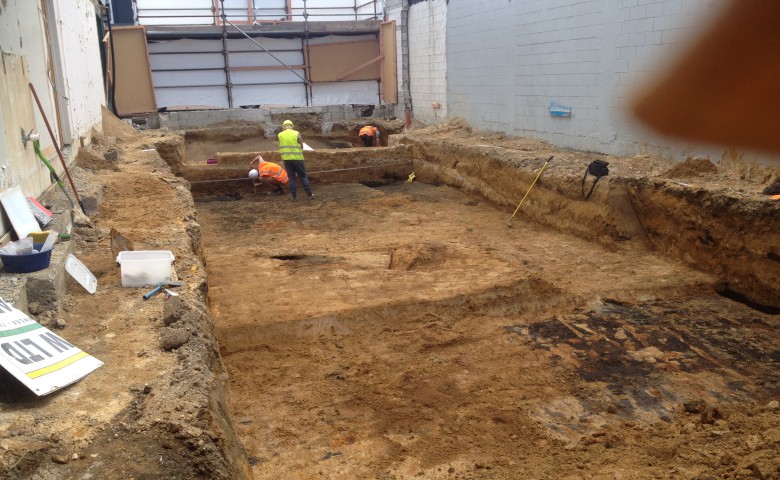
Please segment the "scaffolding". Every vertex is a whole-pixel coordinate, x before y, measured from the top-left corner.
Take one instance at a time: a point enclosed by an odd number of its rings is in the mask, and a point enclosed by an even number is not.
[[[254,106],[267,102],[251,101],[236,101],[236,89],[275,87],[281,89],[302,87],[305,107],[314,105],[315,89],[311,71],[312,38],[330,35],[348,35],[359,39],[372,38],[379,48],[379,26],[384,16],[384,3],[380,0],[340,0],[318,1],[316,7],[310,6],[311,0],[189,0],[186,7],[174,7],[176,1],[133,0],[134,24],[146,26],[155,91],[162,92],[171,89],[224,89],[228,108]],[[179,39],[202,40],[220,40],[220,51],[216,52],[213,47],[194,49],[190,48],[178,50],[154,48],[155,43]],[[247,62],[242,55],[251,53],[267,54],[273,61],[257,57],[253,65],[233,64],[231,56]],[[376,79],[376,100],[371,104],[382,104],[381,81]],[[275,43],[286,42],[283,47],[263,46],[269,38],[282,39]],[[188,56],[201,56],[203,65],[181,59]],[[382,60],[378,53],[375,58],[366,61],[366,66]],[[214,65],[213,56],[221,53],[221,65]],[[212,74],[222,71],[224,78],[218,81]],[[365,100],[365,88],[356,90]],[[240,39],[246,39],[254,45],[241,44]],[[340,78],[332,82],[351,81]],[[296,45],[289,45],[294,38]],[[285,70],[291,75],[282,75]]]
[[[235,24],[245,24],[249,25],[267,23],[341,20],[346,21],[379,20],[384,14],[384,2],[380,0],[331,0],[327,2],[318,2],[318,7],[308,6],[306,0],[234,0],[226,2],[219,0],[211,0],[189,1],[187,7],[168,7],[172,2],[165,3],[140,0],[132,0],[136,25],[221,25],[226,19]]]

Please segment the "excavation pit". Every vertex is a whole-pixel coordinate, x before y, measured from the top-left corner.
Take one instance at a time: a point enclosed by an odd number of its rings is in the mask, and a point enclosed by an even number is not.
[[[282,164],[276,135],[280,129],[276,124],[231,124],[187,131],[182,136],[156,142],[156,149],[168,163],[174,173],[185,178],[190,182],[192,191],[198,198],[226,199],[223,195],[239,192],[244,193],[257,191],[247,177],[250,162],[259,154],[267,161]],[[357,133],[363,123],[349,122],[331,125],[328,133],[322,133],[320,124],[307,119],[300,128],[304,144],[312,150],[306,150],[307,170],[312,180],[321,184],[339,182],[360,182],[373,186],[380,186],[406,179],[411,172],[412,160],[409,148],[401,146],[386,147],[389,135],[395,134],[402,129],[401,123],[379,120],[371,122],[379,126],[382,137],[376,147],[369,148],[363,147]],[[261,193],[268,193],[268,188],[260,188]]]
[[[517,451],[524,451],[523,470],[532,479],[551,473],[548,458],[558,458],[557,477],[577,472],[584,457],[598,468],[631,471],[646,455],[629,445],[646,443],[686,420],[683,405],[692,399],[706,405],[700,421],[707,426],[752,402],[765,403],[780,394],[774,310],[754,310],[718,294],[718,279],[650,251],[648,243],[664,227],[642,218],[671,204],[663,196],[680,197],[674,188],[650,194],[651,188],[600,190],[601,201],[580,204],[558,223],[540,213],[565,198],[572,182],[566,178],[545,179],[512,231],[505,226],[510,211],[501,196],[529,183],[543,153],[506,157],[505,147],[486,145],[478,145],[399,141],[387,148],[336,150],[321,147],[305,155],[317,200],[301,202],[248,190],[249,182],[220,182],[219,176],[239,176],[253,153],[216,153],[217,166],[191,166],[181,173],[191,180],[202,228],[211,306],[222,356],[230,376],[229,389],[235,426],[245,448],[255,478],[364,478],[441,477],[439,472],[474,471],[474,465],[490,465],[479,478],[516,478]],[[603,222],[599,203],[610,205],[603,234],[573,235],[589,222]],[[705,249],[717,245],[715,227],[694,235]],[[695,449],[698,439],[685,437],[674,448]],[[261,155],[276,162],[272,145]],[[640,430],[626,435],[625,425],[635,425]],[[617,453],[590,452],[594,445]],[[209,197],[236,201],[210,203]],[[238,187],[240,195],[224,193]]]
[[[51,473],[58,478],[286,478],[598,478],[695,477],[777,469],[778,315],[758,305],[777,307],[777,207],[760,195],[761,183],[736,182],[729,171],[705,172],[694,189],[689,177],[665,178],[672,166],[657,159],[608,158],[616,173],[601,181],[588,201],[580,198],[580,180],[592,155],[555,149],[541,142],[473,133],[454,123],[396,137],[384,148],[319,149],[305,154],[308,171],[340,170],[312,177],[315,201],[255,193],[243,176],[255,151],[216,152],[218,163],[188,162],[183,136],[162,132],[124,133],[120,143],[96,140],[96,150],[119,148],[119,163],[87,162],[91,168],[77,174],[102,186],[104,193],[94,227],[74,231],[75,253],[99,280],[95,296],[72,284],[63,301],[63,336],[106,363],[100,370],[43,402],[10,388],[0,392],[6,436],[0,459],[22,478]],[[117,239],[114,228],[141,250],[170,250],[176,255],[177,298],[142,300],[145,289],[122,289],[113,249]],[[509,229],[505,224],[545,160],[554,153],[556,160],[534,187]],[[227,148],[201,143],[203,151]],[[239,181],[202,183],[238,177]]]
[[[469,471],[473,478],[516,478],[519,451],[527,478],[572,474],[584,460],[594,468],[633,471],[647,454],[633,445],[650,443],[668,427],[687,423],[682,405],[692,399],[703,400],[711,417],[754,401],[765,403],[780,394],[777,372],[780,354],[772,338],[776,319],[719,296],[706,275],[648,252],[603,246],[530,223],[506,230],[507,213],[450,187],[402,182],[372,189],[357,183],[315,184],[316,202],[292,203],[287,197],[247,196],[234,202],[199,204],[211,304],[222,356],[230,375],[229,390],[236,428],[249,456],[255,478],[405,478],[441,478],[441,472]],[[691,452],[702,439],[684,438],[672,447]]]

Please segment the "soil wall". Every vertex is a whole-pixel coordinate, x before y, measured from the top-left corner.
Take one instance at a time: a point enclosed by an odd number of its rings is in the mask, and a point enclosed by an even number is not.
[[[776,311],[780,303],[780,250],[777,240],[776,225],[780,224],[780,206],[760,194],[761,179],[772,177],[772,172],[752,172],[749,179],[731,160],[719,170],[708,160],[699,159],[676,165],[647,156],[624,158],[561,150],[539,141],[516,141],[485,137],[456,125],[445,132],[420,130],[390,137],[391,147],[378,149],[360,148],[310,151],[306,153],[307,167],[314,183],[358,182],[368,185],[380,185],[406,179],[412,171],[421,182],[444,183],[513,211],[523,197],[547,159],[553,157],[511,223],[518,225],[530,220],[609,245],[617,242],[634,244],[638,248],[655,250],[717,275],[721,279],[716,287],[725,294],[732,294],[760,308]],[[157,149],[175,173],[188,179],[195,194],[251,190],[251,182],[220,182],[245,177],[250,160],[260,153],[267,161],[282,163],[278,152],[221,152],[214,155],[217,163],[213,165],[187,162],[184,145],[179,139],[157,143]],[[595,180],[591,175],[583,181],[583,174],[589,163],[597,158],[609,160],[612,173],[599,180],[590,197],[583,199],[583,188],[587,191]]]
[[[679,177],[665,174],[666,170],[641,159],[610,158],[613,173],[601,179],[588,199],[582,198],[583,173],[593,158],[605,158],[586,153],[556,150],[549,146],[529,149],[514,149],[410,134],[395,141],[413,148],[417,179],[427,183],[443,182],[513,210],[531,185],[547,158],[555,156],[526,199],[512,223],[517,228],[529,220],[602,243],[631,242],[639,248],[649,248],[720,276],[719,290],[733,293],[760,308],[776,311],[780,303],[780,256],[777,227],[780,223],[780,205],[761,195],[757,184],[745,188],[745,182],[732,182],[731,186],[707,184],[700,179],[687,183],[679,181]],[[586,191],[595,178],[589,175],[585,184]]]
[[[359,182],[367,185],[384,184],[406,179],[413,170],[412,151],[410,147],[400,146],[389,148],[364,148],[308,151],[305,155],[307,172],[315,185],[342,182]],[[165,157],[174,171],[191,182],[193,193],[233,191],[237,189],[251,190],[251,183],[248,177],[244,184],[232,182],[219,182],[215,180],[238,179],[246,178],[250,161],[258,155],[262,155],[266,161],[282,164],[278,151],[250,152],[223,152],[215,154],[216,165],[209,165],[182,163],[177,149],[169,147],[172,155]]]
[[[121,121],[105,115],[104,132],[91,146],[92,155],[80,158],[72,172],[80,186],[100,186],[104,194],[90,225],[73,228],[72,253],[94,273],[99,287],[92,296],[70,278],[65,285],[61,310],[38,315],[37,320],[102,361],[104,365],[77,383],[45,397],[36,397],[11,376],[0,370],[0,478],[99,478],[108,480],[134,478],[187,478],[234,479],[251,478],[247,457],[232,423],[226,387],[227,375],[218,350],[213,321],[208,308],[207,284],[201,245],[201,227],[197,220],[194,201],[186,181],[174,176],[152,145],[170,145],[169,152],[177,153],[182,145],[180,137],[161,134],[140,136]],[[128,248],[138,250],[170,250],[174,255],[177,287],[169,287],[179,295],[166,300],[163,294],[142,298],[151,288],[122,288],[117,253]],[[53,205],[52,210],[68,212],[67,206]]]

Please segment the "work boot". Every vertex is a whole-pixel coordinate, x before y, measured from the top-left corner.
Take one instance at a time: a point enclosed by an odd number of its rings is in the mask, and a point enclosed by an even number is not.
[[[278,189],[269,193],[269,195],[282,195],[284,193],[282,189]]]
[[[291,193],[291,201],[296,201],[296,195],[295,193]]]
[[[313,193],[311,192],[307,192],[308,200],[310,201],[315,199],[313,198],[315,198]]]

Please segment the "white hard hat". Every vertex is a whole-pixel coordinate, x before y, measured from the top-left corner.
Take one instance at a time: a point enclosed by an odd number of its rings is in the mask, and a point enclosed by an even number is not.
[[[258,170],[255,169],[251,169],[248,175],[250,179],[257,179],[259,176]]]

